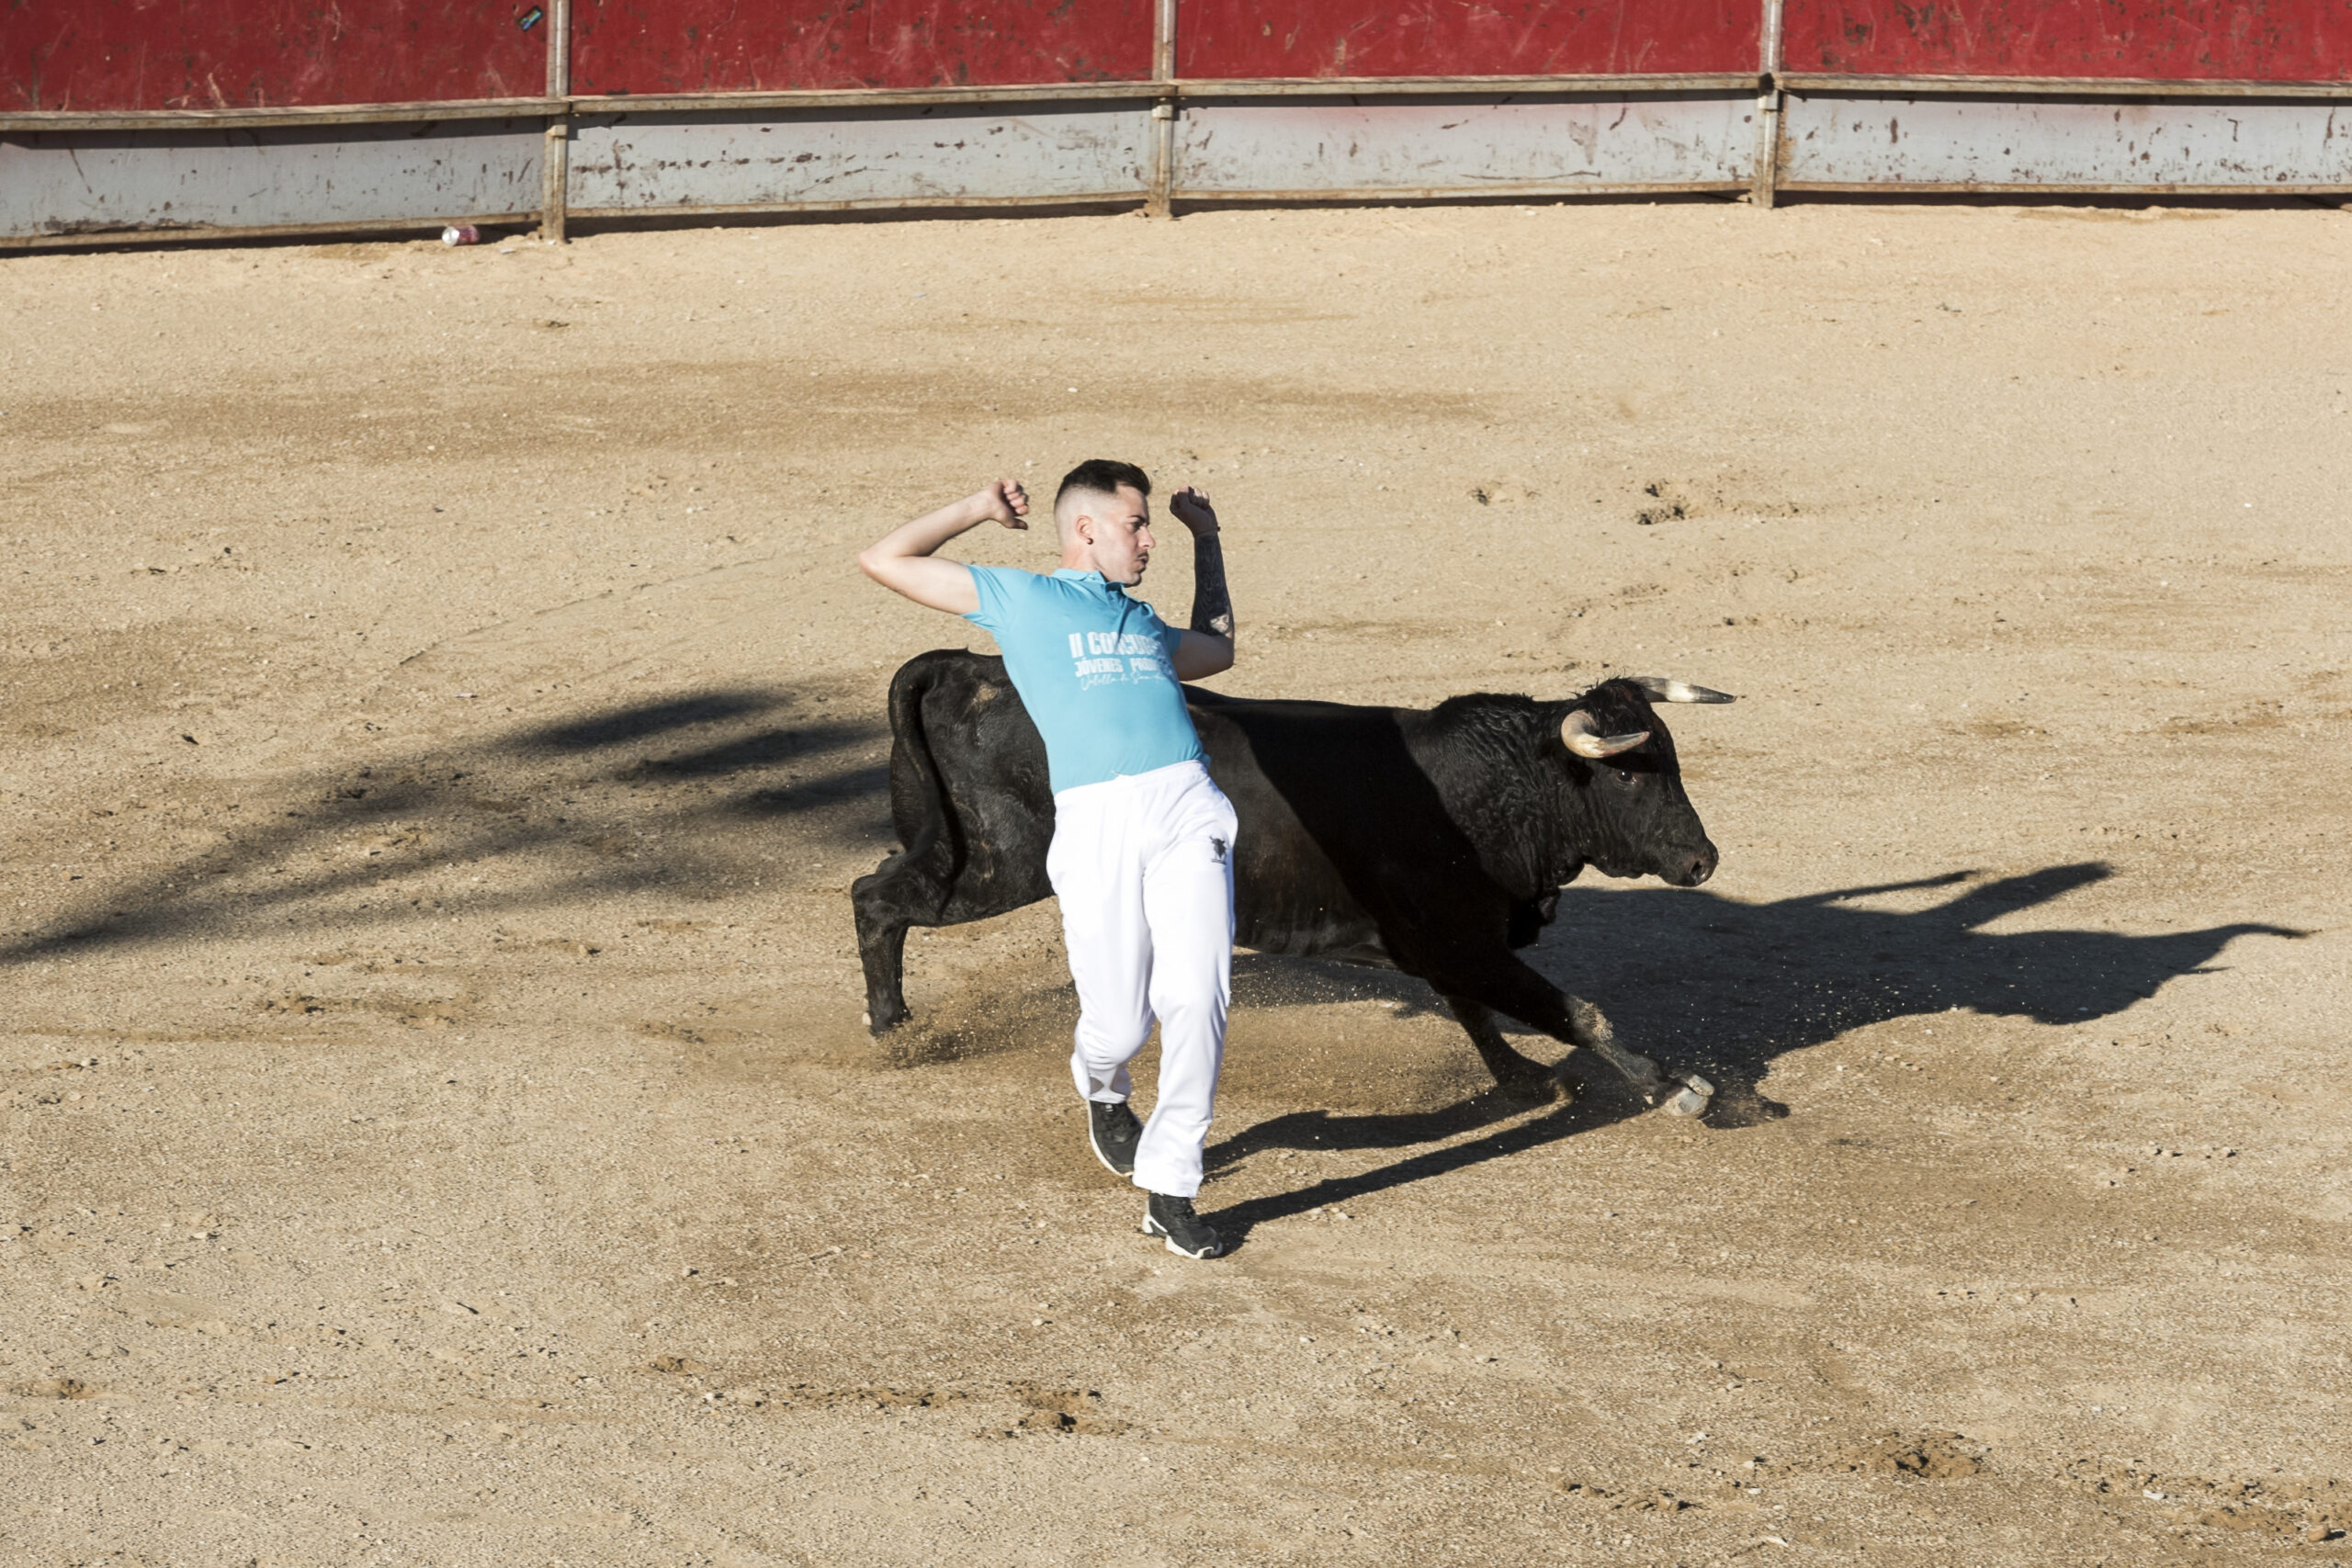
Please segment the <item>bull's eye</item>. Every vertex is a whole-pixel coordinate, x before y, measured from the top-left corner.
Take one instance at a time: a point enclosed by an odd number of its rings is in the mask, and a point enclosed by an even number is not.
[[[1621,784],[1631,785],[1634,781],[1635,776],[1632,771],[1623,768],[1615,770],[1616,777]]]

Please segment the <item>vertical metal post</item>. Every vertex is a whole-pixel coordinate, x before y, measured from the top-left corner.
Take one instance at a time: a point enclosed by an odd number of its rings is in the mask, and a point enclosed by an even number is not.
[[[550,243],[565,243],[568,200],[569,118],[570,69],[571,0],[550,0],[545,96],[559,101],[547,123],[543,146],[543,172],[541,240]]]
[[[1757,105],[1758,139],[1751,201],[1757,208],[1769,209],[1776,206],[1778,166],[1781,154],[1781,93],[1777,80],[1781,71],[1782,0],[1767,0],[1762,20],[1760,71],[1764,85]]]
[[[569,121],[560,115],[548,118],[543,144],[543,180],[540,238],[544,243],[560,244],[567,242]]]
[[[1152,76],[1163,94],[1153,104],[1149,127],[1150,147],[1147,214],[1159,218],[1172,218],[1176,183],[1177,131],[1179,107],[1174,92],[1176,73],[1175,43],[1179,0],[1155,0]]]
[[[559,99],[568,97],[571,92],[569,54],[571,11],[571,0],[550,0],[548,17],[549,31],[547,41],[546,82],[545,96]]]

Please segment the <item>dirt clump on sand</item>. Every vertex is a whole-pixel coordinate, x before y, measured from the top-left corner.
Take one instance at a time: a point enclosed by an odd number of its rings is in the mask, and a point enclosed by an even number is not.
[[[1891,1432],[1878,1436],[1847,1455],[1845,1468],[1871,1475],[1904,1475],[1939,1481],[1978,1475],[1988,1468],[1983,1448],[1954,1432],[1931,1432],[1912,1436]]]

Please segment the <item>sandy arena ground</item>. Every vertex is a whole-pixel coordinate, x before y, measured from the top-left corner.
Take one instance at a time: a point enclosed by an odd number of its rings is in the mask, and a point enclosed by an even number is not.
[[[592,236],[565,248],[384,243],[20,257],[0,264],[6,776],[0,778],[0,1559],[11,1564],[1613,1563],[2352,1562],[2345,893],[2352,781],[2352,215],[1700,204],[928,222]],[[1051,906],[909,944],[919,1030],[884,1052],[865,1039],[845,886],[886,853],[884,685],[910,653],[984,638],[865,584],[850,556],[883,528],[1002,471],[1040,483],[1098,453],[1209,487],[1226,515],[1244,652],[1223,689],[1418,705],[1464,690],[1566,694],[1612,671],[1676,672],[1743,698],[1670,716],[1723,868],[1703,890],[1579,882],[1533,959],[1655,1055],[1726,1086],[1705,1125],[1647,1111],[1603,1069],[1572,1107],[1502,1099],[1425,988],[1389,975],[1246,956],[1204,1202],[1239,1250],[1189,1265],[1134,1234],[1141,1201],[1093,1163],[1063,1065],[1071,1006]],[[1145,587],[1181,617],[1191,569],[1180,536]],[[974,536],[981,559],[1046,565],[1046,535]]]

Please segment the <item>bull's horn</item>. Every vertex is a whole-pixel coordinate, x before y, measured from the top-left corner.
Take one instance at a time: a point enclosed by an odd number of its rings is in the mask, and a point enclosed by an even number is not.
[[[1649,701],[1680,704],[1722,704],[1736,701],[1733,695],[1691,684],[1672,677],[1637,676],[1629,678]]]
[[[1604,737],[1595,732],[1591,715],[1584,710],[1570,710],[1561,724],[1561,735],[1565,745],[1575,754],[1589,759],[1603,759],[1639,746],[1650,737],[1647,731]]]

